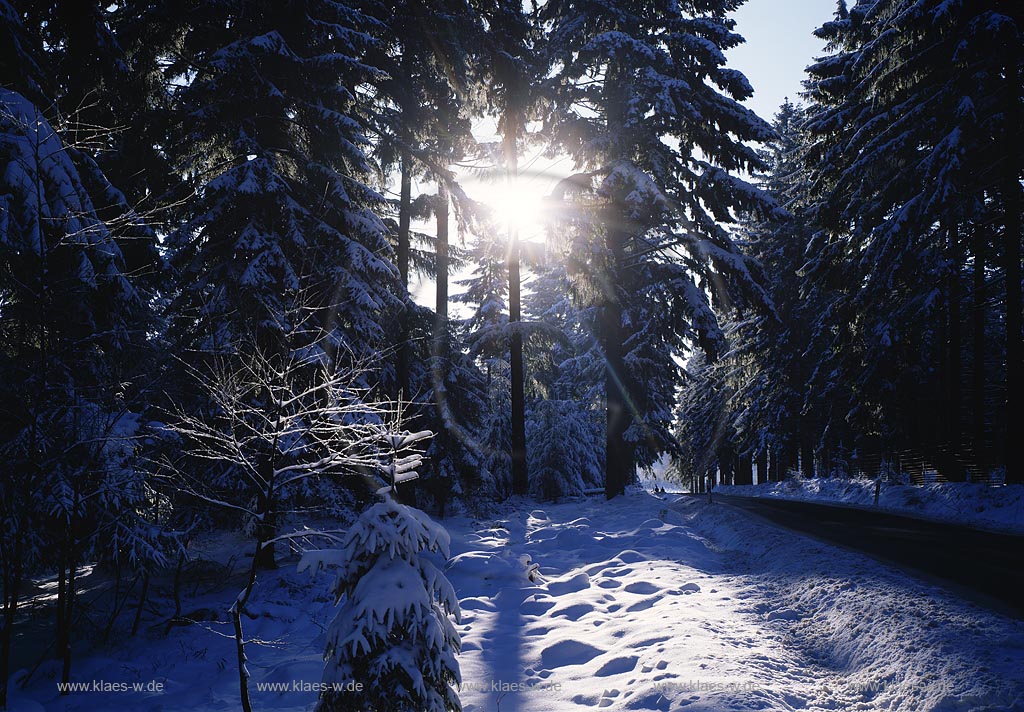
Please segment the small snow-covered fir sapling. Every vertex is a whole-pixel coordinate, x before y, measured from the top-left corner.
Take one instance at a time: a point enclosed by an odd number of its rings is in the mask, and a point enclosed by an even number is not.
[[[299,571],[334,564],[340,568],[334,586],[338,609],[326,635],[324,689],[316,712],[360,711],[365,712],[451,712],[462,710],[455,687],[462,681],[456,656],[461,642],[450,616],[458,622],[460,613],[456,594],[436,562],[450,556],[450,540],[446,531],[420,510],[398,503],[392,495],[395,484],[416,478],[415,469],[422,462],[418,453],[403,454],[416,442],[432,437],[429,431],[386,436],[392,454],[380,468],[382,479],[389,481],[376,491],[382,500],[366,509],[346,534],[341,550],[309,552],[299,564]]]

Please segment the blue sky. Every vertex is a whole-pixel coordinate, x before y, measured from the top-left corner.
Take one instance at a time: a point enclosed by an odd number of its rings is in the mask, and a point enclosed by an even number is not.
[[[803,70],[823,49],[823,44],[811,34],[813,30],[832,18],[837,0],[749,0],[734,16],[737,22],[736,31],[748,41],[727,53],[730,66],[743,72],[754,87],[755,96],[745,103],[763,118],[770,120],[786,96],[795,101],[804,75]]]

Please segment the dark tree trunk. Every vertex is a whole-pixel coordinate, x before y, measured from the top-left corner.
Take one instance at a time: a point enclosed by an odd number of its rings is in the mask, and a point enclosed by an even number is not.
[[[983,476],[987,474],[988,458],[985,430],[985,418],[986,350],[985,337],[986,315],[985,301],[986,297],[985,281],[985,231],[976,225],[973,236],[974,267],[972,285],[972,358],[973,362],[972,383],[972,437],[973,459],[979,473]]]
[[[411,301],[408,296],[410,249],[411,204],[412,159],[408,149],[403,149],[401,159],[401,172],[397,260],[402,286],[402,296],[407,302]],[[396,368],[396,393],[400,396],[408,390],[409,380],[410,344],[408,305],[399,316],[398,350]]]
[[[1004,416],[1004,462],[1006,469],[1006,483],[1024,483],[1024,469],[1015,450],[1019,445],[1010,434],[1009,423],[1015,422],[1022,409],[1022,389],[1024,385],[1024,349],[1022,345],[1021,246],[1021,212],[1023,208],[1020,181],[1023,153],[1021,148],[1020,115],[1019,109],[1021,86],[1019,69],[1015,59],[1008,69],[1009,82],[1007,119],[1005,123],[1007,130],[1004,164],[1003,195],[1005,214],[1004,254],[1006,283],[1006,396]]]
[[[727,486],[735,484],[735,473],[736,457],[731,447],[727,445],[719,450],[718,457],[718,462],[719,482],[723,485]]]
[[[141,591],[139,597],[131,630],[133,636],[137,633],[148,594],[150,579],[150,573],[148,569],[143,574]],[[180,601],[177,605],[175,618],[180,617]],[[179,567],[180,572],[180,562]]]
[[[525,417],[525,381],[522,332],[518,327],[521,321],[521,285],[518,231],[514,224],[509,224],[508,229],[509,322],[512,329],[510,341],[511,433],[512,494],[525,495],[529,489],[529,479],[526,454]],[[508,183],[512,184],[518,179],[517,137],[518,123],[508,111],[503,138]]]
[[[67,684],[70,680],[72,636],[71,629],[73,619],[76,579],[75,575],[76,565],[74,554],[75,543],[70,536],[65,543],[58,568],[58,584],[56,614],[55,654],[62,664],[61,679],[62,687],[61,696],[69,693]],[[77,511],[77,500],[75,510]]]
[[[439,178],[436,211],[436,225],[437,229],[436,248],[436,312],[434,334],[434,351],[436,356],[443,356],[447,340],[448,318],[449,227],[449,191],[443,180]],[[442,390],[444,382],[443,374],[435,374],[440,380]]]
[[[69,683],[72,657],[72,644],[73,640],[72,631],[73,618],[75,608],[77,563],[75,559],[73,550],[67,569],[67,584],[66,588],[67,602],[64,612],[65,616],[63,647],[61,652],[62,658],[62,674],[61,679],[65,686]]]
[[[258,570],[273,570],[277,568],[276,555],[276,548],[272,541],[276,533],[276,528],[273,518],[273,514],[270,510],[270,502],[265,492],[259,495],[258,513],[263,517],[256,526],[256,533],[257,539],[260,544],[255,554],[254,564]]]
[[[11,652],[15,620],[19,603],[21,577],[17,569],[20,561],[21,551],[16,552],[17,561],[11,562],[4,562],[3,612],[2,629],[0,633],[0,710],[7,709],[7,701],[8,681],[10,674]],[[19,545],[15,544],[16,548],[20,549]]]
[[[624,306],[622,298],[627,289],[626,245],[630,236],[625,224],[625,212],[623,206],[611,201],[605,208],[603,218],[608,263],[602,275],[603,303],[600,316],[600,330],[606,363],[606,453],[605,492],[608,499],[624,493],[625,485],[633,479],[635,469],[633,448],[624,438],[631,424],[629,375],[625,368],[625,347],[627,336],[623,323]],[[611,136],[622,135],[626,121],[626,110],[628,94],[624,80],[626,75],[618,61],[612,61],[606,66],[603,98],[607,127]],[[617,160],[627,148],[613,144],[608,147],[608,158]]]
[[[753,485],[753,462],[750,454],[741,454],[738,456],[737,471],[737,484],[744,485]]]
[[[436,307],[437,319],[435,323],[435,337],[443,339],[447,334],[447,273],[449,273],[449,191],[443,180],[439,180],[437,184],[437,299]]]
[[[768,452],[767,448],[763,448],[758,452],[756,460],[758,485],[759,484],[770,481],[770,478],[768,466]]]
[[[606,233],[607,247],[611,262],[604,288],[604,302],[600,316],[602,341],[606,363],[605,383],[606,389],[606,446],[605,495],[609,499],[624,493],[625,486],[630,480],[634,466],[632,446],[625,441],[625,434],[631,423],[627,377],[624,364],[625,331],[623,325],[623,306],[621,301],[620,288],[627,234],[614,224],[619,219],[614,213],[606,223]]]
[[[957,226],[953,225],[948,228],[950,267],[948,295],[948,334],[947,409],[946,414],[948,421],[947,439],[945,445],[947,465],[944,474],[951,481],[961,481],[964,477],[961,456],[961,389],[962,367],[961,349],[962,345],[961,310],[961,243]]]
[[[815,476],[813,439],[805,419],[800,436],[800,471],[802,476],[806,478],[811,478]]]
[[[602,316],[606,363],[605,383],[607,396],[606,411],[606,447],[605,494],[608,499],[624,493],[629,468],[632,458],[624,436],[629,426],[628,398],[622,381],[623,369],[621,327],[622,312],[621,305],[616,298],[604,306]]]
[[[240,702],[243,712],[253,712],[249,694],[248,683],[249,674],[246,666],[245,644],[241,622],[241,618],[253,589],[256,580],[257,572],[256,562],[260,558],[262,542],[257,542],[257,546],[244,588],[239,594],[234,603],[229,610],[232,620],[235,635],[236,653],[240,686]]]
[[[785,451],[782,446],[773,446],[771,449],[771,461],[770,465],[771,471],[771,480],[776,481],[783,481],[786,470]]]

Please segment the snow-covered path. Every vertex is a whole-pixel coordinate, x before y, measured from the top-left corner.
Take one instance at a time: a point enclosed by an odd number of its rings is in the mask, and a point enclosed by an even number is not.
[[[582,712],[588,709],[713,711],[748,710],[1024,711],[1024,623],[984,610],[875,561],[766,524],[737,511],[695,498],[659,499],[641,492],[605,502],[603,498],[548,506],[519,501],[508,503],[505,515],[481,522],[462,517],[443,521],[452,534],[453,558],[447,571],[462,603],[462,701],[467,712]],[[196,624],[171,628],[149,620],[138,636],[124,635],[77,649],[72,678],[129,684],[126,691],[89,691],[58,697],[59,661],[44,662],[25,691],[12,684],[15,712],[64,712],[71,710],[227,712],[238,709],[238,680],[230,629],[223,612],[241,585],[222,569],[221,582],[188,602]],[[261,575],[244,625],[252,642],[247,649],[255,709],[306,712],[313,708],[322,673],[326,623],[335,615],[327,574],[311,579],[291,565]],[[236,533],[207,541],[208,560],[224,562],[246,545]],[[130,687],[147,681],[161,685],[157,692]],[[540,566],[534,581],[527,579],[528,561]]]
[[[685,710],[1008,710],[1024,708],[1024,624],[975,607],[870,559],[747,519],[744,515],[694,499],[661,501],[643,493],[609,502],[593,501],[558,505],[507,516],[479,529],[466,520],[452,526],[457,554],[448,572],[463,602],[462,699],[467,712],[586,709]],[[530,582],[526,576],[528,560],[539,564],[539,579]]]

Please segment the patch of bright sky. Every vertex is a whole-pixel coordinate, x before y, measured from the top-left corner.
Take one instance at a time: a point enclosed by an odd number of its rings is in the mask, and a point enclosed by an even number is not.
[[[746,39],[745,43],[727,53],[728,65],[744,73],[754,89],[754,96],[744,103],[765,120],[771,120],[786,97],[795,102],[799,99],[805,67],[823,53],[824,43],[812,35],[813,30],[832,19],[837,5],[836,0],[750,0],[733,15],[737,22],[736,31]]]

